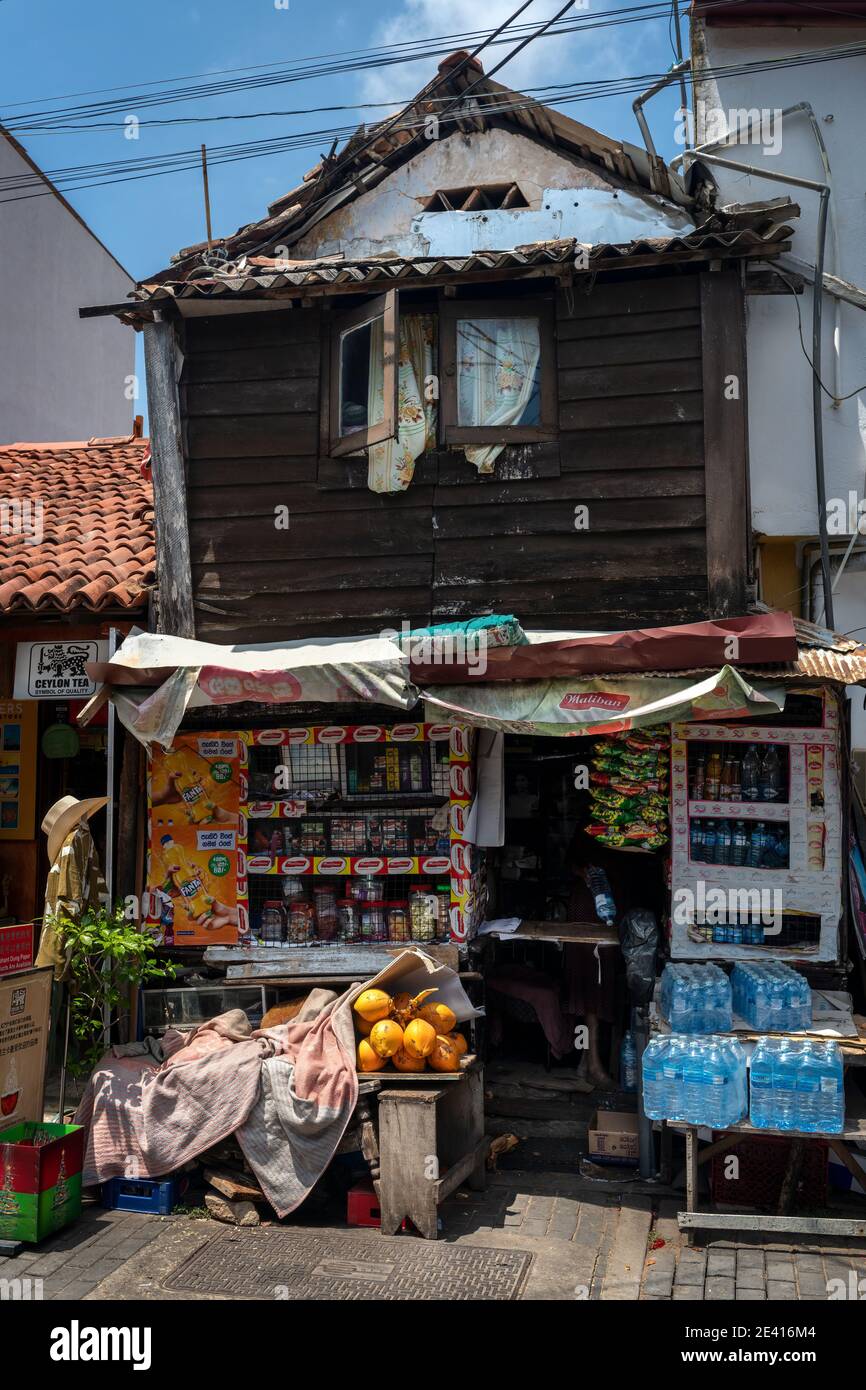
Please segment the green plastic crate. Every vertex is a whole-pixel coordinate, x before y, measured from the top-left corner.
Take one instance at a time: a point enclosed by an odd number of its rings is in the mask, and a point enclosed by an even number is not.
[[[80,1216],[84,1139],[84,1132],[81,1126],[47,1123],[25,1122],[0,1132],[0,1239],[36,1243]]]

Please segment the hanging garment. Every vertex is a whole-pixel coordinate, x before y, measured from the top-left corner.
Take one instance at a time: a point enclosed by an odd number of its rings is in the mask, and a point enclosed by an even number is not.
[[[536,375],[540,359],[540,334],[538,320],[529,317],[464,320],[458,325],[458,421],[461,427],[510,427],[523,422],[537,387]],[[464,448],[465,456],[481,474],[491,473],[496,459],[504,448],[504,444]]]
[[[412,480],[416,461],[436,439],[436,400],[427,400],[427,383],[434,375],[434,327],[432,314],[408,314],[400,318],[400,346],[398,376],[398,438],[370,447],[368,451],[368,488],[375,493],[392,493],[404,491]],[[370,420],[382,420],[384,412],[381,337],[381,324],[377,348],[375,338],[371,343],[371,363],[368,411]]]

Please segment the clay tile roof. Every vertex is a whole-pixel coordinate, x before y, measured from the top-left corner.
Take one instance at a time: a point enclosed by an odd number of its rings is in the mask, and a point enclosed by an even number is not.
[[[137,608],[143,604],[148,588],[155,583],[155,553],[152,486],[149,465],[149,441],[138,438],[125,437],[61,443],[19,443],[0,446],[0,613],[20,610],[69,612],[77,607],[90,611]]]

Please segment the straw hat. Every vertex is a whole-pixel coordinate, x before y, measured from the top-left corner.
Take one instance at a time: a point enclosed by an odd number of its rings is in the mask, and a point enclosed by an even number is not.
[[[48,838],[48,852],[49,862],[53,865],[67,836],[81,821],[86,820],[107,804],[107,796],[81,800],[68,794],[53,804],[42,821],[41,828]]]

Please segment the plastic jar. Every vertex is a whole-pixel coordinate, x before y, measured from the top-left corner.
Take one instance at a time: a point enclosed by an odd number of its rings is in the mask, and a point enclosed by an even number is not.
[[[313,891],[313,895],[316,919],[317,936],[320,941],[332,941],[336,938],[338,929],[336,899],[336,891],[331,885],[316,885]]]
[[[411,941],[412,937],[408,906],[407,901],[388,903],[386,913],[389,940],[395,942],[406,942]]]
[[[303,899],[294,899],[289,906],[288,932],[287,939],[293,944],[303,944],[308,942],[315,936],[315,912],[313,904]]]
[[[274,945],[280,945],[285,937],[286,919],[282,903],[277,898],[264,901],[259,926],[259,939],[263,944]]]
[[[409,906],[412,939],[421,942],[433,941],[436,937],[438,925],[438,903],[436,895],[431,891],[429,884],[415,885],[410,891]]]

